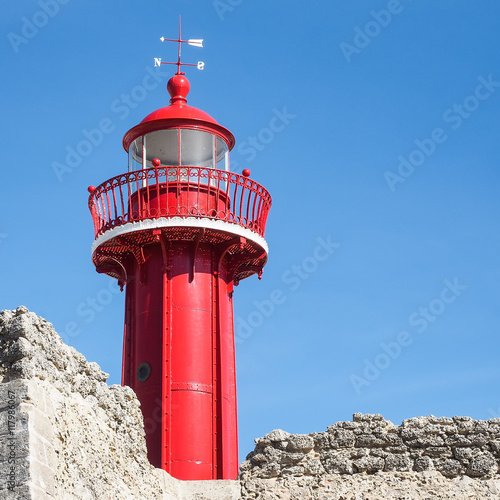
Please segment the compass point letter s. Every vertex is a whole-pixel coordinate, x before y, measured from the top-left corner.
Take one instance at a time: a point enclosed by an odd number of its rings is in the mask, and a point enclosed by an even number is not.
[[[159,67],[161,64],[161,58],[154,58],[154,67]]]

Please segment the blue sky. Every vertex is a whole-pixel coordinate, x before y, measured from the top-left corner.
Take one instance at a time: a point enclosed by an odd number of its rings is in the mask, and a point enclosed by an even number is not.
[[[0,227],[0,307],[12,309],[22,304],[50,321],[65,340],[110,374],[110,383],[120,383],[124,297],[108,277],[96,274],[89,256],[94,233],[87,205],[87,188],[127,170],[127,157],[120,144],[124,133],[152,111],[169,103],[165,85],[172,71],[153,69],[153,57],[176,60],[176,45],[161,44],[159,37],[177,37],[178,14],[182,15],[184,36],[205,39],[204,49],[188,47],[182,52],[185,62],[205,61],[205,70],[187,69],[191,85],[189,104],[201,108],[234,133],[237,142],[231,156],[233,170],[252,169],[251,177],[268,188],[274,200],[266,235],[271,252],[262,282],[253,277],[241,283],[235,294],[240,445],[242,459],[253,447],[253,440],[275,428],[304,433],[321,431],[338,420],[350,420],[354,412],[380,413],[398,425],[403,419],[423,415],[468,415],[482,420],[500,416],[498,353],[500,349],[500,173],[500,65],[499,2],[396,0],[315,2],[244,0],[129,1],[29,0],[5,3],[0,21],[2,162],[3,181]],[[87,136],[93,134],[95,144],[70,165],[67,157]]]

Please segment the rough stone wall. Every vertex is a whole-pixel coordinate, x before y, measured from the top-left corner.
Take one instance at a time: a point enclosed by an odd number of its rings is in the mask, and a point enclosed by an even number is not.
[[[403,421],[402,426],[396,426],[380,415],[358,414],[353,415],[353,422],[339,422],[329,427],[325,432],[306,434],[290,434],[282,430],[275,430],[263,437],[255,440],[256,448],[241,465],[241,479],[244,498],[267,499],[393,499],[473,499],[500,498],[500,419],[485,421],[474,421],[470,417],[438,418],[433,416],[413,418]]]
[[[378,414],[373,415],[356,413],[352,422],[339,422],[329,427],[327,431],[305,435],[292,435],[281,430],[276,430],[257,440],[255,449],[241,466],[241,470],[249,476],[263,478],[291,475],[310,475],[339,474],[350,475],[359,473],[429,471],[436,470],[446,477],[456,477],[466,475],[470,477],[492,477],[498,474],[500,466],[500,418],[487,421],[475,421],[469,417],[438,418],[433,416],[412,418],[404,421],[401,426],[396,426]]]
[[[500,499],[500,419],[477,422],[467,417],[443,418],[430,417],[409,419],[397,426],[377,415],[354,415],[354,422],[340,422],[319,433],[294,435],[278,430],[256,440],[256,448],[242,465],[242,473],[236,481],[179,481],[148,464],[142,416],[137,398],[130,388],[106,385],[107,376],[96,363],[90,363],[74,349],[65,345],[49,323],[22,307],[14,311],[1,311],[0,316],[0,499],[67,499],[262,500],[339,500]]]

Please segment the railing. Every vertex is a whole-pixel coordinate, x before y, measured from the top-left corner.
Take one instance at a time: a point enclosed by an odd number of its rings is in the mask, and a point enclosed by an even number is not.
[[[108,230],[127,223],[151,219],[178,217],[186,218],[191,217],[218,220],[238,225],[248,229],[264,237],[266,221],[271,205],[271,198],[267,190],[259,184],[244,176],[229,172],[208,168],[183,166],[179,167],[160,167],[131,172],[111,178],[94,189],[90,189],[89,206],[93,219],[96,238]]]

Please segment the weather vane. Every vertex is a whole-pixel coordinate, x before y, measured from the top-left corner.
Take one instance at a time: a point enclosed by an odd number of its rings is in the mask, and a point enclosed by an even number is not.
[[[204,62],[200,61],[196,64],[188,63],[181,63],[181,43],[187,43],[192,46],[199,47],[203,47],[203,39],[195,39],[181,40],[181,16],[179,16],[179,39],[167,39],[163,37],[160,38],[161,42],[168,41],[178,42],[178,58],[177,62],[165,62],[161,61],[161,58],[154,58],[154,66],[158,67],[162,64],[168,64],[177,66],[177,75],[185,74],[180,72],[181,66],[196,66],[200,70],[204,70]]]

